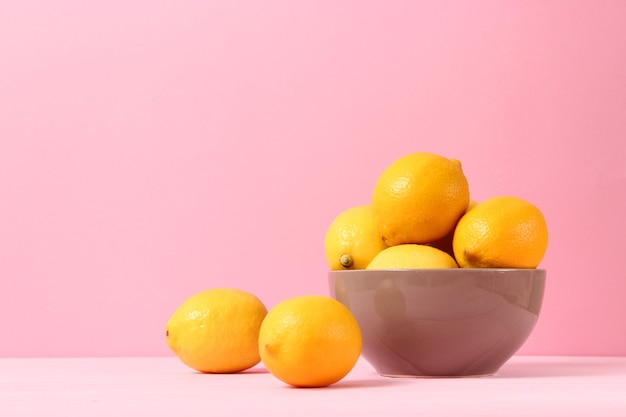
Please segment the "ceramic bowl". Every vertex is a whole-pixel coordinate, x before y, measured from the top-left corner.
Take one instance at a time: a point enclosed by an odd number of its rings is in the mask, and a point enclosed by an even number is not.
[[[458,269],[380,270],[346,270],[329,272],[330,295],[347,306],[355,316],[360,326],[363,339],[362,355],[380,375],[392,377],[457,377],[493,375],[525,342],[536,324],[542,303],[545,285],[546,271],[541,269]]]

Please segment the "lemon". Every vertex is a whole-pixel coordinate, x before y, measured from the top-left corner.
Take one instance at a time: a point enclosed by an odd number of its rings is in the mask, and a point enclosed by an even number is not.
[[[378,234],[373,219],[372,209],[370,205],[362,205],[349,208],[340,213],[333,221],[327,231],[324,242],[326,259],[331,270],[348,269],[364,269],[374,256],[383,249],[387,247]]]
[[[243,290],[227,288],[216,288],[199,292],[186,299],[176,310],[167,322],[166,329],[166,343],[182,362],[195,370],[206,373],[233,373],[245,370],[261,362],[257,343],[261,324],[267,313],[266,307],[256,296]]]
[[[316,295],[307,295],[294,297],[283,301],[270,310],[262,324],[259,336],[258,346],[263,363],[269,372],[283,382],[298,387],[323,387],[338,382],[350,372],[359,358],[362,346],[362,337],[357,321],[347,307],[336,300],[326,296]]]
[[[454,233],[456,228],[456,224],[455,227],[442,238],[428,243],[428,245],[436,248],[442,250],[447,253],[451,256],[454,257],[453,245],[452,245]],[[468,207],[466,210],[466,213],[478,204],[476,200],[470,199]]]
[[[415,269],[438,268],[457,268],[458,266],[453,257],[441,250],[430,246],[415,244],[404,244],[389,247],[378,254],[365,269],[376,269],[380,270],[397,269]]]
[[[544,257],[548,243],[548,231],[545,218],[541,211],[533,204],[521,198],[512,196],[498,196],[486,200],[478,204],[461,218],[456,227],[453,239],[453,249],[457,261],[460,267],[495,268],[536,268]]]
[[[378,232],[388,246],[392,246],[405,243],[427,243],[442,238],[454,228],[458,220],[468,208],[469,198],[469,186],[459,161],[427,152],[419,152],[406,155],[392,162],[380,175],[374,187],[371,203]]]

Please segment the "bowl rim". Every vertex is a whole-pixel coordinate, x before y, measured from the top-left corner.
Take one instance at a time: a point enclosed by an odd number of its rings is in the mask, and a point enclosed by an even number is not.
[[[342,273],[340,274],[371,273],[375,273],[414,272],[418,273],[422,272],[435,273],[451,273],[455,274],[467,272],[481,273],[478,271],[503,273],[512,272],[518,272],[522,271],[546,273],[548,271],[544,268],[403,268],[399,268],[395,269],[356,269],[334,270],[330,270],[328,274]]]

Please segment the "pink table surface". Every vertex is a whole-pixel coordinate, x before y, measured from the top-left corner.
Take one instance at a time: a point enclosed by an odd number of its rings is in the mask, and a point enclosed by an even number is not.
[[[273,377],[260,364],[245,373],[229,375],[207,375],[196,373],[180,363],[177,358],[0,358],[0,416],[150,416],[223,416],[242,415],[267,416],[482,416],[598,416],[626,416],[626,357],[513,357],[495,376],[478,378],[445,378],[433,379],[387,378],[378,376],[367,362],[362,359],[348,376],[333,386],[321,389],[298,389],[289,387]]]

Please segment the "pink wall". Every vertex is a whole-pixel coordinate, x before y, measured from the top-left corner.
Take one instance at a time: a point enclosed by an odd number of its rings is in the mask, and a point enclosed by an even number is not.
[[[0,356],[169,355],[162,332],[167,318],[185,297],[208,287],[235,286],[256,293],[269,307],[287,297],[309,293],[328,294],[322,237],[334,216],[347,207],[368,202],[375,178],[388,163],[405,153],[426,150],[462,160],[475,200],[508,193],[530,199],[546,213],[552,235],[544,266],[550,276],[542,315],[535,331],[520,354],[626,355],[626,274],[624,270],[626,223],[626,1],[327,1],[186,1],[36,1],[7,1],[0,4],[0,316],[2,320]]]

